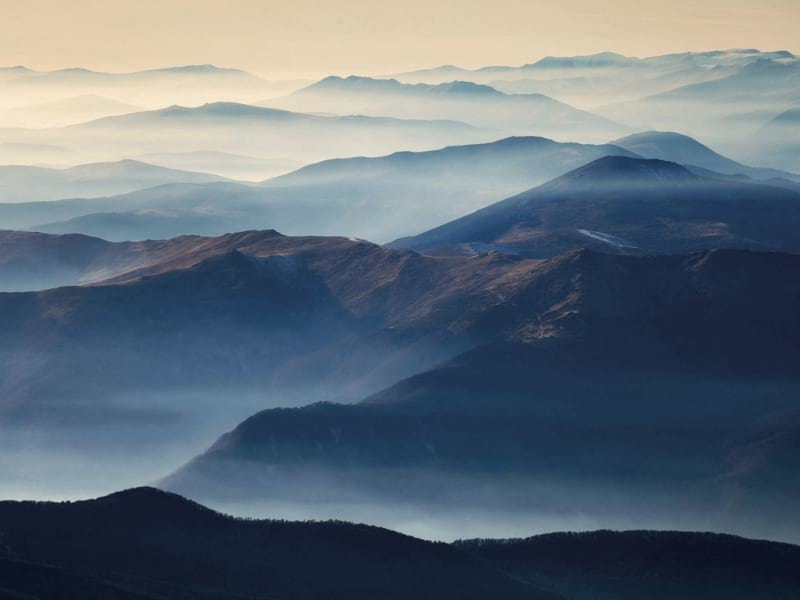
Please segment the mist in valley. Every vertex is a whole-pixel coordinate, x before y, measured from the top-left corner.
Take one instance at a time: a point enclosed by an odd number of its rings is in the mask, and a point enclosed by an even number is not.
[[[437,545],[329,520],[372,525],[430,541],[522,537],[551,532],[631,530],[647,544],[661,543],[648,530],[715,532],[800,545],[800,407],[800,276],[800,57],[789,50],[741,48],[673,52],[653,43],[649,51],[548,52],[543,45],[514,63],[475,62],[453,50],[415,68],[379,60],[304,70],[296,47],[275,46],[285,68],[244,69],[207,63],[208,47],[193,64],[48,64],[0,67],[0,500],[37,500],[35,505],[0,502],[0,517],[76,510],[73,523],[100,523],[100,538],[86,537],[102,557],[109,532],[144,543],[157,517],[175,526],[156,545],[182,553],[196,531],[234,531],[229,563],[283,574],[297,600],[324,597],[339,560],[390,561],[404,568],[425,548],[439,553],[418,574],[421,580],[451,564],[483,578],[510,599],[528,598],[611,598],[626,579],[605,565],[560,579],[559,569],[537,571],[521,558],[510,567],[463,546]],[[0,572],[21,561],[65,570],[30,580],[73,575],[141,598],[262,597],[262,582],[224,570],[204,583],[187,569],[188,585],[157,564],[94,568],[57,554],[71,536],[43,518],[41,529],[0,535]],[[261,542],[286,539],[331,571],[320,577],[260,558]],[[202,546],[193,565],[219,565],[219,556]],[[684,546],[676,550],[638,552],[643,557],[682,556]],[[230,522],[179,497],[244,520]],[[376,597],[371,582],[363,595],[340,592],[355,599]],[[759,589],[769,589],[769,576],[755,576]],[[93,498],[97,503],[46,504]],[[345,14],[334,27],[352,26]]]

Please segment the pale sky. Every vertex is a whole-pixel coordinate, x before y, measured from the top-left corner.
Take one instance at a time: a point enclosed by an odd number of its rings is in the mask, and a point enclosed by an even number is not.
[[[746,47],[800,51],[800,0],[271,0],[0,0],[0,65],[23,64],[40,70],[76,66],[112,71],[126,71],[182,64],[208,63],[241,68],[272,78],[315,77],[331,73],[381,74],[447,64],[474,67],[490,64],[522,64],[549,55],[573,55],[609,50],[631,55],[644,56],[678,51]]]

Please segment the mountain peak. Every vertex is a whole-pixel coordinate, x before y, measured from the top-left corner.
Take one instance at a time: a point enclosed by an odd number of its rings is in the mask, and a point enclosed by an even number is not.
[[[694,138],[677,132],[652,130],[632,134],[614,141],[610,143],[641,155],[646,158],[674,161],[674,158],[680,156],[683,163],[709,167],[708,160],[728,160]]]
[[[679,184],[687,182],[695,183],[701,179],[679,164],[658,159],[644,159],[621,156],[605,156],[568,173],[546,185],[562,185],[567,182],[571,185],[584,183],[589,186],[610,185],[625,187],[646,184],[657,184],[662,185]]]
[[[602,52],[590,55],[565,57],[549,56],[545,57],[534,63],[525,65],[525,68],[599,68],[624,64],[634,62],[638,62],[638,59],[627,57],[621,54],[610,52]]]

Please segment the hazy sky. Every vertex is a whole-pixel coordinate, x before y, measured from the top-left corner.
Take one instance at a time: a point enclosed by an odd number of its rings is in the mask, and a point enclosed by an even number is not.
[[[103,70],[124,71],[178,64],[205,63],[240,67],[271,77],[316,76],[329,73],[385,73],[449,63],[472,67],[488,64],[522,64],[549,54],[568,55],[610,50],[641,56],[677,51],[737,47],[800,50],[800,0],[309,0],[0,0],[0,65],[24,64],[40,70],[79,65]]]

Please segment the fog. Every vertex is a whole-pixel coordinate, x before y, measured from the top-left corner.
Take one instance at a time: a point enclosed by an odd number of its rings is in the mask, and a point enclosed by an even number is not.
[[[800,173],[800,59],[788,52],[730,50],[637,58],[613,54],[552,58],[521,66],[446,67],[396,74],[271,81],[240,70],[195,65],[128,73],[0,68],[0,499],[76,500],[144,484],[159,485],[240,517],[365,521],[432,540],[524,536],[548,531],[607,528],[713,530],[800,543],[793,470],[795,372],[796,268]],[[653,338],[620,361],[618,389],[576,366],[580,343],[555,366],[533,359],[506,377],[515,356],[498,354],[500,344],[555,340],[542,354],[557,357],[560,342],[603,340],[597,361],[641,332]],[[636,372],[636,352],[657,362],[659,345],[675,331],[686,333],[675,353],[686,357],[704,342],[736,331],[730,346],[697,357],[697,365],[728,368],[718,388],[687,376],[678,389],[661,377],[668,367]],[[612,258],[690,253],[673,270],[657,271],[665,262],[611,263]],[[399,401],[395,422],[352,407],[367,398],[378,406]],[[727,363],[744,354],[761,386],[745,386]],[[304,411],[275,411],[259,438],[243,436],[265,409],[307,407]],[[540,386],[528,395],[504,395],[496,390],[518,382]],[[235,448],[237,462],[205,462],[215,451]],[[362,436],[351,447],[339,443],[350,425]],[[477,364],[461,353],[477,348],[484,353]],[[591,324],[603,321],[602,337],[590,338]],[[728,319],[717,331],[702,327],[715,318]],[[523,424],[537,425],[536,435],[519,435]],[[509,428],[486,433],[495,418]],[[533,469],[520,477],[514,459]],[[662,303],[675,310],[655,320]],[[719,255],[724,247],[753,251]]]
[[[121,489],[152,484],[203,451],[221,430],[230,429],[253,413],[270,407],[295,406],[322,399],[322,390],[308,389],[270,393],[262,389],[231,387],[217,390],[195,389],[102,393],[88,403],[71,402],[37,406],[39,414],[21,419],[5,416],[0,427],[0,496],[5,499],[68,500],[98,497]]]

